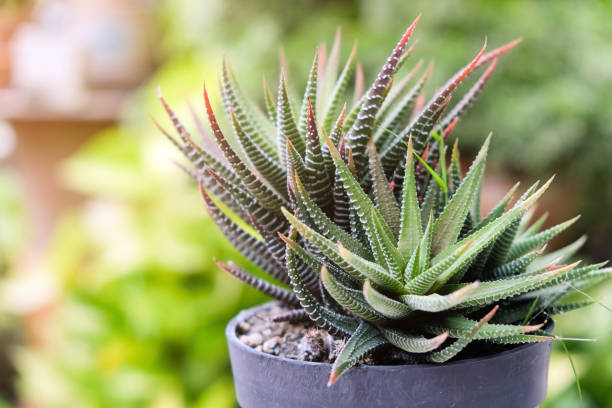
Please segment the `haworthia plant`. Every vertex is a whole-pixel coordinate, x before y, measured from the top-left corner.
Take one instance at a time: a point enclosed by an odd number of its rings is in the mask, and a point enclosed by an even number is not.
[[[340,61],[340,31],[328,59],[323,46],[316,51],[299,111],[294,110],[287,92],[286,70],[283,66],[276,98],[265,83],[265,114],[241,94],[228,62],[224,60],[221,81],[222,98],[231,128],[222,130],[204,89],[205,112],[219,150],[199,146],[162,98],[179,137],[166,135],[185,155],[193,168],[185,170],[199,182],[208,213],[232,244],[276,283],[268,282],[232,264],[219,266],[232,275],[286,305],[291,311],[278,317],[278,321],[309,318],[321,328],[348,339],[334,363],[330,384],[370,352],[399,349],[407,362],[444,362],[457,357],[469,344],[510,344],[545,341],[556,338],[540,329],[549,315],[568,312],[593,303],[589,300],[565,302],[567,296],[607,278],[612,270],[604,264],[580,265],[571,259],[585,239],[546,254],[546,243],[574,223],[574,219],[539,232],[544,219],[529,223],[533,207],[553,180],[527,189],[513,204],[514,186],[488,214],[480,215],[480,196],[491,137],[487,138],[467,173],[462,176],[456,139],[451,153],[446,151],[452,129],[471,107],[491,77],[500,57],[519,43],[518,39],[487,53],[484,48],[425,103],[422,91],[433,65],[421,72],[421,62],[405,75],[401,70],[414,48],[408,45],[418,17],[404,34],[366,92],[354,47],[343,66]],[[463,81],[486,65],[486,69],[461,98],[453,98]],[[356,90],[348,89],[356,70]],[[201,137],[209,138],[201,125],[197,127]]]

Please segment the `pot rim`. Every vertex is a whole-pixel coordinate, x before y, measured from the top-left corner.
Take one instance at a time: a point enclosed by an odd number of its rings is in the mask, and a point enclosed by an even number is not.
[[[235,317],[230,320],[225,329],[225,334],[228,341],[235,344],[246,352],[256,355],[263,355],[267,358],[274,359],[290,364],[305,366],[323,366],[332,369],[332,364],[330,363],[305,361],[282,357],[256,350],[239,341],[236,331],[238,324],[261,309],[269,306],[276,301],[270,301],[240,311]],[[512,349],[481,357],[475,357],[443,363],[409,364],[383,365],[357,365],[351,369],[385,370],[403,368],[403,367],[437,368],[442,368],[461,365],[467,366],[493,360],[497,358],[514,354],[519,353],[526,348],[535,346],[543,342],[536,342],[532,343],[527,343],[517,346]],[[543,329],[551,332],[554,328],[554,321],[550,317]]]

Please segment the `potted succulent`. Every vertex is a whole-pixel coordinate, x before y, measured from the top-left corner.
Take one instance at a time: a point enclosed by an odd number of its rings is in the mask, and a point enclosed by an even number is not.
[[[240,92],[226,60],[220,82],[223,103],[234,132],[232,143],[219,125],[204,87],[205,108],[217,147],[199,124],[203,146],[197,144],[159,94],[178,133],[178,139],[159,127],[189,160],[193,167],[184,169],[199,182],[208,213],[229,240],[276,283],[254,276],[232,262],[221,268],[277,301],[240,313],[226,328],[238,402],[242,407],[355,407],[400,406],[429,407],[536,407],[544,400],[552,329],[550,316],[586,306],[590,300],[567,303],[564,297],[576,289],[583,289],[609,277],[611,270],[602,264],[584,265],[570,261],[582,241],[546,254],[546,243],[573,223],[573,219],[540,232],[541,221],[530,222],[533,207],[552,182],[535,183],[513,202],[516,185],[482,218],[480,208],[480,194],[490,136],[486,140],[466,174],[462,174],[456,140],[448,151],[452,129],[473,103],[492,74],[498,58],[516,45],[519,40],[485,53],[485,47],[425,104],[421,90],[431,73],[431,66],[417,80],[420,64],[402,77],[400,71],[414,48],[407,44],[419,18],[405,32],[369,89],[360,93],[359,74],[351,108],[341,108],[355,64],[355,47],[340,71],[338,37],[329,55],[317,49],[298,115],[294,115],[283,70],[276,99],[265,86],[266,114],[257,109]],[[466,78],[486,65],[485,72],[450,110],[450,97]]]

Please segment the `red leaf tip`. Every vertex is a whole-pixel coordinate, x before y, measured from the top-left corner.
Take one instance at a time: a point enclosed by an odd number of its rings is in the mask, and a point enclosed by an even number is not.
[[[338,373],[336,369],[334,368],[333,368],[328,381],[327,386],[329,387],[331,386],[337,381],[338,377]]]
[[[448,139],[449,136],[455,127],[459,119],[459,117],[455,117],[451,123],[449,125],[444,131],[444,139]]]
[[[230,267],[227,265],[226,265],[220,261],[219,261],[215,259],[214,261],[217,265],[219,267],[225,271],[230,272]]]
[[[402,48],[406,43],[408,41],[414,30],[422,15],[422,13],[419,13],[418,15],[412,23],[408,28],[404,34],[400,42],[402,44]]]

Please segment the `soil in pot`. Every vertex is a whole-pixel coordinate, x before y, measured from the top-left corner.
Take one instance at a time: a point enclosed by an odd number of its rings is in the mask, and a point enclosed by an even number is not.
[[[332,363],[335,359],[338,351],[343,347],[344,341],[331,335],[326,331],[317,327],[309,320],[294,323],[288,322],[274,322],[272,318],[291,311],[279,303],[272,303],[269,307],[262,310],[258,313],[252,315],[238,325],[237,330],[237,336],[242,343],[256,350],[277,356],[305,361]]]
[[[240,342],[258,351],[277,356],[302,361],[319,362],[333,364],[338,354],[344,346],[346,339],[334,336],[316,326],[307,318],[301,321],[295,322],[284,321],[279,323],[272,320],[277,317],[293,310],[288,308],[277,302],[270,302],[248,317],[237,326],[236,334]],[[402,351],[389,345],[378,349],[364,358],[359,364],[380,365],[403,364]],[[521,345],[497,345],[481,342],[473,342],[455,358],[452,361],[476,357],[483,357],[511,349]]]

